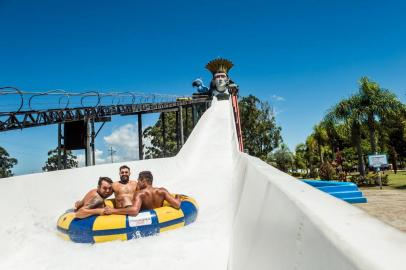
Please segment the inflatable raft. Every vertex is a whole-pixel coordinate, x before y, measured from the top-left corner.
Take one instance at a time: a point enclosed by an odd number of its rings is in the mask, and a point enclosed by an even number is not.
[[[118,240],[127,240],[154,235],[166,231],[171,230],[188,225],[196,220],[198,212],[198,206],[194,199],[184,195],[180,195],[181,201],[180,209],[176,209],[171,207],[165,202],[163,207],[158,208],[151,210],[141,211],[137,216],[119,215],[92,216],[87,218],[81,219],[76,218],[72,209],[63,214],[57,221],[57,228],[60,234],[64,239],[79,243],[95,243]],[[106,200],[106,205],[113,207],[113,200]]]

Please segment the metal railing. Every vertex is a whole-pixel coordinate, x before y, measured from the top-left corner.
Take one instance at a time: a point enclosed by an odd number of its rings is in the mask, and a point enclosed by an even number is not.
[[[74,93],[63,90],[54,90],[42,92],[30,92],[22,91],[14,87],[0,87],[0,132],[12,130],[82,120],[92,120],[96,122],[104,121],[114,115],[130,115],[142,113],[149,113],[176,110],[181,106],[210,102],[208,98],[194,98],[176,95],[160,94],[148,94],[132,92],[100,92],[96,91],[78,92]],[[14,106],[14,110],[4,110],[8,106]],[[14,100],[6,98],[14,94]],[[12,103],[2,104],[3,101]],[[42,97],[46,99],[39,102]]]

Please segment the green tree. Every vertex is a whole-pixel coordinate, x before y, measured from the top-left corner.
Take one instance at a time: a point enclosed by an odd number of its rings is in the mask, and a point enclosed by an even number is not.
[[[361,129],[364,112],[361,101],[361,97],[358,95],[354,95],[349,98],[342,100],[337,104],[333,106],[325,117],[325,121],[330,122],[341,123],[343,122],[350,127],[350,133],[351,140],[356,150],[358,157],[358,167],[361,177],[365,178],[365,169],[363,157],[363,153],[361,143]]]
[[[406,154],[406,112],[405,105],[400,102],[395,95],[388,90],[382,88],[376,83],[370,80],[366,77],[362,77],[359,82],[359,91],[348,98],[342,100],[332,107],[321,122],[313,128],[313,133],[306,139],[306,154],[305,156],[311,175],[315,175],[317,170],[314,164],[320,164],[328,171],[328,165],[325,158],[328,157],[327,161],[334,161],[336,150],[341,149],[343,156],[343,161],[342,167],[345,171],[354,169],[354,165],[358,164],[358,171],[360,172],[361,178],[365,178],[365,171],[366,155],[363,153],[382,151],[388,153],[391,161],[395,170],[397,165],[397,159],[402,161]],[[314,157],[316,152],[318,157]]]
[[[166,112],[164,117],[165,123],[165,146],[162,131],[162,112],[159,118],[155,125],[147,127],[143,132],[143,136],[145,140],[150,142],[150,145],[146,146],[145,159],[153,158],[157,158],[173,156],[177,154],[179,150],[178,148],[177,127],[176,112]],[[188,108],[188,117],[186,117],[186,108],[182,109],[184,131],[185,141],[193,128],[193,124],[192,117],[191,108]]]
[[[308,167],[308,162],[306,158],[306,150],[307,152],[306,145],[302,143],[300,144],[298,144],[295,149],[294,160],[294,166],[296,170],[306,170]]]
[[[294,159],[292,152],[291,152],[286,144],[282,144],[279,148],[275,150],[275,151],[272,155],[272,159],[275,164],[277,168],[285,172],[286,172],[290,171],[293,167]]]
[[[319,155],[321,165],[324,161],[324,153],[323,149],[326,144],[328,143],[328,135],[327,131],[325,127],[322,123],[319,124],[314,126],[313,129],[313,136],[317,146],[317,150]]]
[[[276,125],[275,118],[269,103],[260,101],[257,97],[251,95],[240,99],[239,104],[244,146],[252,156],[256,156],[268,162],[270,154],[282,141],[281,134],[281,128]],[[167,112],[165,115],[166,143],[164,147],[164,141],[162,135],[162,113],[156,124],[145,129],[143,133],[144,140],[151,142],[146,147],[145,158],[156,158],[166,156],[172,156],[178,153],[176,130],[176,112]],[[183,125],[188,132],[184,134],[186,138],[193,128],[192,123],[191,108],[188,115],[191,117],[186,118],[186,112],[183,108]]]
[[[274,114],[271,107],[268,102],[261,101],[256,97],[252,95],[240,98],[239,105],[241,122],[244,147],[248,152],[248,153],[261,159],[267,161],[272,151],[279,146],[282,141],[281,132],[281,127],[277,126]]]
[[[334,154],[339,146],[339,138],[338,133],[335,127],[334,123],[329,122],[325,121],[323,121],[318,125],[322,125],[325,130],[327,138],[327,141],[325,142],[326,146],[326,148],[330,147],[330,159],[333,160],[335,156]]]
[[[357,155],[353,147],[347,147],[342,150],[343,165],[342,163],[343,169],[343,170],[347,172],[351,171],[355,168],[357,168],[358,160]]]
[[[58,148],[55,148],[55,149],[48,151],[48,158],[45,165],[42,169],[44,171],[53,171],[58,170]],[[77,158],[70,150],[66,150],[66,169],[78,167],[78,163]],[[64,166],[64,157],[62,153],[61,160],[62,166]]]
[[[319,158],[317,147],[317,143],[312,133],[306,140],[305,144],[306,146],[305,158],[307,162],[308,166],[308,169],[307,176],[313,178],[317,178],[318,176],[318,165],[320,161]]]
[[[333,180],[335,177],[335,170],[334,168],[329,161],[326,161],[322,163],[319,169],[319,175],[322,180]]]
[[[399,159],[406,156],[406,120],[403,112],[399,112],[396,117],[387,117],[382,119],[381,122],[380,136],[382,145],[381,148],[386,147],[386,151],[389,155],[389,159],[392,164],[395,173],[397,173],[398,166],[397,165]]]
[[[13,158],[10,157],[8,152],[2,147],[0,147],[0,178],[8,177],[13,176],[13,174],[11,170],[15,164],[16,165],[18,163],[17,159]]]
[[[369,137],[371,148],[371,153],[377,152],[376,135],[375,135],[377,128],[377,119],[381,119],[386,116],[393,117],[398,112],[404,110],[404,105],[397,99],[396,95],[388,90],[380,88],[378,84],[365,77],[360,78],[360,87],[358,95],[360,96],[359,105],[361,110],[369,131]]]

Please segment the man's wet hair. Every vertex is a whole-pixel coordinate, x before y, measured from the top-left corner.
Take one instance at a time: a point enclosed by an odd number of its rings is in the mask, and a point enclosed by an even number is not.
[[[101,186],[102,182],[104,181],[110,184],[114,183],[113,182],[109,177],[99,177],[98,184],[98,186]]]
[[[122,169],[128,169],[130,172],[130,168],[126,165],[122,165],[119,169],[120,172]]]
[[[150,183],[148,184],[152,184],[153,180],[153,176],[151,172],[149,171],[141,171],[138,178],[139,180],[144,179],[148,182]]]

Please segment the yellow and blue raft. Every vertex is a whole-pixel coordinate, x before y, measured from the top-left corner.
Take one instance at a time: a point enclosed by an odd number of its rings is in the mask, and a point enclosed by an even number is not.
[[[151,210],[141,211],[137,216],[119,215],[92,216],[82,219],[75,218],[74,210],[69,210],[58,219],[57,226],[59,233],[64,239],[79,243],[96,243],[117,240],[128,240],[155,235],[156,234],[188,225],[196,220],[198,212],[198,207],[195,200],[185,195],[180,195],[181,203],[180,209],[176,209],[171,207],[165,202],[162,207]],[[106,200],[106,205],[113,207],[113,200]]]

